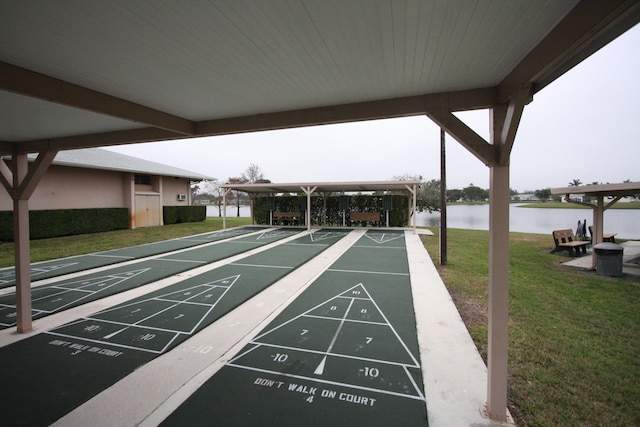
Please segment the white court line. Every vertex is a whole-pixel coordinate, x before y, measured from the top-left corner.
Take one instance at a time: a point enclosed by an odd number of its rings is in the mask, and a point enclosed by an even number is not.
[[[402,367],[416,368],[420,368],[420,366],[399,362],[355,356],[337,353],[327,353],[323,351],[308,349],[302,349],[298,347],[292,347],[267,343],[258,343],[252,342],[249,344],[255,344],[254,348],[249,349],[245,352],[229,361],[229,365],[235,362],[235,361],[261,347],[266,347],[286,350],[297,351],[305,353],[310,353],[322,355],[328,355],[333,357],[366,362],[374,362],[383,365],[390,365]],[[308,379],[315,380],[315,378],[305,377]],[[237,367],[241,365],[233,365]]]
[[[136,257],[129,256],[113,255],[109,255],[97,253],[92,253],[94,254],[86,254],[86,256],[103,257],[112,258],[129,259],[133,259]]]
[[[284,266],[266,265],[254,264],[236,263],[232,263],[228,265],[239,266],[250,267],[269,268],[290,269],[294,269],[297,267]]]
[[[360,323],[368,324],[376,326],[382,326],[386,325],[386,323],[370,321],[357,320],[351,319],[344,319],[345,322]],[[341,320],[339,318],[335,318],[323,316],[313,315],[308,314],[303,317],[306,317],[315,318],[323,320],[332,320],[337,321]]]
[[[157,354],[161,354],[164,350],[154,350],[120,344],[114,343],[107,343],[103,341],[87,338],[79,338],[73,335],[69,335],[52,331],[46,331],[42,333],[46,335],[52,335],[72,339],[81,339],[84,341],[90,342],[98,344],[107,344],[111,346],[133,350],[137,350],[149,353]]]
[[[338,337],[356,299],[363,300],[363,297],[352,297],[344,295],[351,291],[360,288],[365,292],[367,298],[376,309],[385,322],[381,325],[388,327],[393,334],[400,345],[413,363],[413,365],[403,365],[420,369],[420,365],[413,354],[370,294],[363,283],[359,283],[356,285],[347,289],[311,308],[295,316],[273,328],[255,337],[248,343],[256,346],[249,351],[253,351],[262,345],[266,346],[280,348],[284,348],[295,351],[308,352],[324,355],[324,357],[315,370],[314,374],[319,375],[323,375],[327,357],[342,356],[337,354],[330,353]],[[335,331],[327,350],[323,352],[297,347],[292,347],[262,343],[261,339],[301,318],[314,316],[309,313],[312,313],[320,307],[324,306],[339,298],[346,298],[350,300],[349,304],[346,308],[341,318],[328,318],[331,320],[340,322]],[[423,394],[411,377],[409,372],[405,368],[405,373],[414,387],[415,393],[424,401]],[[226,364],[237,367],[242,367],[237,361],[239,357],[234,357]],[[369,360],[385,365],[393,362],[383,359],[373,359]],[[310,381],[319,381],[317,377],[311,377],[299,376],[299,378],[304,378]],[[287,375],[286,373],[270,371],[277,375]],[[352,319],[353,322],[360,323],[364,322]],[[251,370],[255,368],[247,366],[246,368]]]
[[[297,246],[306,246],[313,247],[322,246],[327,247],[332,245],[330,244],[324,244],[306,243],[286,243],[282,245]]]
[[[200,284],[190,287],[169,292],[158,297],[150,298],[120,306],[113,307],[95,314],[102,314],[154,301],[164,301],[173,303],[133,323],[129,323],[89,316],[82,319],[82,321],[103,323],[124,326],[124,328],[109,335],[107,339],[112,337],[129,328],[134,328],[146,330],[158,331],[175,334],[159,351],[150,351],[159,354],[164,353],[180,335],[190,336],[194,334],[197,329],[211,312],[224,297],[228,291],[237,281],[240,275],[235,275],[204,284]],[[200,316],[191,329],[187,331],[181,330],[173,330],[150,326],[140,324],[180,305],[201,305],[210,307],[207,311]],[[189,301],[215,289],[216,288],[224,288],[223,292],[213,303],[209,304],[196,303]],[[161,297],[202,287],[200,291],[187,299],[183,301],[161,299]],[[105,340],[88,339],[93,342],[99,342],[105,345],[110,345],[124,347],[121,344]],[[85,336],[81,335],[77,335],[63,334],[56,332],[54,333],[82,340],[86,340]],[[226,286],[216,285],[215,284],[234,277],[232,282]],[[127,348],[147,351],[149,350],[142,347],[127,346]]]
[[[417,396],[384,390],[344,383],[321,379],[313,379],[314,382],[338,386],[342,386],[350,388],[383,394],[423,401],[426,400],[421,396]],[[288,378],[294,378],[298,379],[309,380],[308,377],[263,369],[239,365],[235,365],[230,363],[226,365],[242,369],[265,373],[269,373],[287,377]]]
[[[355,248],[362,248],[379,250],[382,249],[390,249],[403,250],[407,249],[405,247],[385,246],[375,246],[357,245],[352,246]]]
[[[188,263],[203,264],[207,264],[207,262],[205,261],[189,260],[179,259],[163,258],[159,258],[161,259],[157,259],[157,261],[163,261],[182,262]]]
[[[368,274],[392,275],[409,276],[409,274],[407,273],[396,273],[390,272],[368,271],[351,270],[333,269],[328,269],[325,271],[340,272],[347,273]]]
[[[418,368],[420,365],[397,332],[373,298],[372,298],[364,285],[361,285],[364,291],[366,292],[370,299],[372,304],[374,305],[389,327],[396,337],[399,342],[400,342],[415,364]]]

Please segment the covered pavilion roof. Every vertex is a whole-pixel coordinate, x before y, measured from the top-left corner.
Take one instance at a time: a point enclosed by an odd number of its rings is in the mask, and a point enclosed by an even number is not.
[[[0,29],[0,153],[37,152],[176,139],[365,120],[487,108],[506,103],[522,86],[530,97],[577,64],[640,21],[640,3],[628,0],[556,0],[552,1],[500,0],[478,3],[465,0],[286,2],[272,0],[257,2],[222,0],[213,2],[135,1],[116,0],[107,2],[66,1],[3,2]]]
[[[640,196],[640,182],[625,182],[627,183],[602,184],[578,186],[574,186],[554,188],[550,189],[552,194],[584,194],[588,196],[609,196],[613,197]]]
[[[320,182],[288,183],[256,183],[234,184],[224,184],[220,186],[223,188],[251,193],[293,193],[300,192],[302,188],[313,188],[315,193],[376,191],[408,191],[408,186],[420,185],[420,181],[408,180],[404,181],[386,181]]]

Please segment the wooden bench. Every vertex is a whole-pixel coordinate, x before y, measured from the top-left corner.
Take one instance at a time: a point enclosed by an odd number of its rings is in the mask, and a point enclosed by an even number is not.
[[[587,241],[576,240],[572,230],[570,229],[565,229],[561,230],[553,230],[552,235],[554,240],[555,246],[551,253],[564,250],[569,250],[571,256],[576,256],[582,251],[586,256],[587,250],[587,246],[591,244],[591,242]]]
[[[294,222],[297,224],[301,218],[301,213],[299,212],[274,212],[273,215],[273,221],[276,222],[280,220],[284,223]]]
[[[350,223],[359,222],[365,223],[370,222],[374,225],[381,226],[381,219],[380,212],[350,212],[349,216],[350,218]]]
[[[616,233],[603,233],[603,242],[610,242],[615,243],[615,236],[618,234]],[[593,230],[593,226],[589,226],[589,232],[593,240],[593,234],[594,236]]]

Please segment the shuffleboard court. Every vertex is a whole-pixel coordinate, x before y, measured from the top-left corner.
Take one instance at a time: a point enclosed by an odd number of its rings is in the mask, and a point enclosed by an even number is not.
[[[181,252],[147,260],[136,263],[82,276],[45,285],[32,289],[32,318],[36,319],[101,298],[131,289],[207,264],[274,242],[301,232],[303,229],[276,229],[204,247],[198,247]],[[15,292],[0,296],[0,329],[16,326]]]
[[[41,280],[118,263],[135,259],[147,257],[196,246],[263,230],[268,227],[240,227],[231,229],[202,234],[136,246],[59,259],[31,264],[30,271],[32,281]],[[15,267],[0,269],[0,289],[15,285]]]
[[[413,305],[404,236],[402,232],[383,237],[371,231],[366,234],[247,344],[167,418],[162,425],[207,425],[226,426],[249,425],[294,425],[317,426],[336,425],[385,426],[389,425],[427,426],[427,417]],[[349,271],[350,264],[357,268]]]
[[[305,235],[265,251],[177,283],[0,349],[0,358],[3,362],[3,368],[0,372],[0,400],[3,404],[3,415],[6,419],[19,420],[13,425],[45,425],[50,424],[142,365],[174,347],[320,253],[346,235],[348,231],[337,232],[320,230],[310,235]],[[26,381],[25,378],[33,378],[35,383]]]

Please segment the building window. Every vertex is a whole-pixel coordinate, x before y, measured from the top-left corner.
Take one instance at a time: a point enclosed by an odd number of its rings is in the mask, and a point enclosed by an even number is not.
[[[142,175],[136,174],[134,180],[135,184],[138,185],[151,185],[151,176],[147,175]]]

